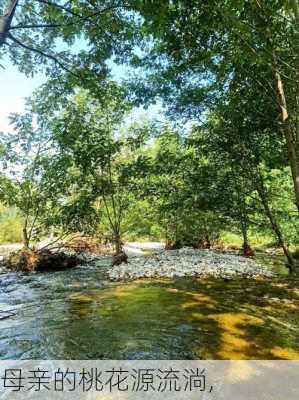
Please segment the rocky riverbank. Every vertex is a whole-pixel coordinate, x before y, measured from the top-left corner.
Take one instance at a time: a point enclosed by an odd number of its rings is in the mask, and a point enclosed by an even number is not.
[[[272,277],[273,273],[252,259],[243,257],[238,255],[211,250],[197,250],[190,248],[184,248],[177,250],[171,250],[157,252],[148,256],[129,258],[128,263],[112,267],[106,271],[110,280],[118,281],[125,280],[132,280],[142,278],[153,278],[162,277],[169,278],[189,276],[204,277],[211,277],[229,279],[235,277],[253,278],[262,277]]]
[[[79,253],[65,249],[61,249],[66,259],[73,259],[75,256],[77,261],[73,266],[101,269],[107,278],[112,281],[134,280],[141,278],[157,278],[161,277],[169,278],[189,276],[202,277],[202,278],[209,277],[228,279],[235,277],[254,278],[261,277],[271,277],[274,275],[272,271],[257,262],[253,259],[244,257],[233,253],[225,252],[214,250],[201,250],[190,248],[184,248],[177,250],[163,250],[161,246],[156,245],[150,248],[144,246],[144,244],[127,244],[125,250],[128,255],[128,262],[118,265],[112,266],[112,255],[97,254],[86,251]],[[3,262],[0,265],[0,273],[8,271]],[[65,269],[62,262],[61,268],[54,268],[52,270]],[[51,267],[49,264],[45,271],[51,271]],[[38,267],[36,272],[43,272]]]

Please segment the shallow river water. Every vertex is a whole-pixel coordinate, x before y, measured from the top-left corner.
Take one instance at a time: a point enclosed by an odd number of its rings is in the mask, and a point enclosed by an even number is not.
[[[221,279],[201,280],[183,278],[175,280],[145,280],[123,283],[113,283],[106,280],[103,267],[80,267],[68,271],[30,275],[0,274],[0,359],[245,359],[299,358],[299,321],[298,304],[299,294],[298,285],[262,280],[257,282],[246,280],[234,280],[227,282]]]

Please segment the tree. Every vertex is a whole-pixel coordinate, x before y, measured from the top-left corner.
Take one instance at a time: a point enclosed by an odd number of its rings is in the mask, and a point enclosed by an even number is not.
[[[59,144],[59,151],[61,159],[68,159],[69,166],[78,172],[73,176],[80,192],[84,186],[84,196],[100,218],[102,225],[107,223],[110,231],[116,254],[120,254],[122,250],[122,225],[127,211],[133,201],[135,186],[134,177],[139,170],[139,160],[132,150],[138,146],[138,137],[131,137],[127,132],[125,137],[121,131],[121,126],[124,116],[128,110],[128,105],[122,98],[121,93],[115,92],[115,98],[101,99],[101,103],[92,97],[88,91],[83,90],[70,99],[64,111],[52,119],[50,125]],[[99,226],[99,221],[95,219],[95,225]]]
[[[214,133],[215,123],[215,119],[211,118],[208,125],[204,127],[200,125],[194,126],[188,140],[198,154],[197,158],[201,161],[193,167],[194,171],[192,177],[193,183],[190,181],[190,186],[197,189],[199,186],[197,182],[200,178],[202,187],[200,190],[204,192],[206,209],[214,212],[218,217],[222,231],[231,230],[243,235],[243,254],[246,256],[253,255],[253,251],[250,246],[248,235],[249,230],[253,225],[253,221],[255,209],[252,199],[252,195],[254,191],[252,184],[244,176],[239,164],[232,162],[231,155],[226,149],[220,139],[220,135]]]
[[[112,0],[98,1],[76,0],[69,2],[63,2],[59,0],[27,0],[23,2],[16,0],[1,0],[0,5],[0,57],[7,53],[11,60],[20,70],[28,75],[44,68],[48,76],[56,76],[61,70],[77,80],[87,80],[91,73],[97,74],[98,78],[106,75],[108,71],[105,61],[113,56],[119,57],[126,53],[131,44],[135,27],[134,17],[128,12],[126,2]]]
[[[46,229],[54,225],[54,220],[59,207],[57,206],[58,198],[61,193],[57,184],[52,174],[51,163],[51,137],[48,131],[39,127],[35,127],[34,115],[29,111],[25,113],[11,115],[11,122],[14,128],[12,132],[1,135],[1,142],[3,150],[1,157],[1,164],[3,172],[1,176],[1,199],[7,205],[17,207],[23,218],[23,244],[25,248],[29,248],[32,239],[39,239]]]
[[[268,180],[269,175],[267,172],[275,166],[279,165],[281,147],[278,139],[275,133],[264,131],[266,128],[263,122],[267,118],[263,114],[258,119],[254,111],[250,111],[244,103],[240,102],[240,98],[237,96],[232,98],[230,103],[224,103],[218,110],[217,116],[207,133],[208,140],[210,144],[210,148],[219,153],[219,157],[224,157],[234,172],[233,175],[237,170],[242,183],[238,190],[238,193],[247,192],[253,200],[254,207],[257,208],[260,203],[279,244],[283,251],[287,260],[287,266],[293,272],[295,268],[295,263],[291,253],[288,247],[278,219],[278,212],[273,207],[273,199],[274,195],[271,190]],[[248,102],[248,107],[252,107],[252,103]],[[258,194],[258,199],[254,197],[254,193]],[[247,220],[248,215],[246,212],[245,216]]]
[[[244,84],[254,83],[257,99],[260,94],[266,95],[275,108],[270,125],[281,115],[281,121],[276,130],[278,137],[283,132],[288,160],[292,175],[295,202],[299,212],[299,196],[298,125],[298,92],[299,88],[298,63],[299,59],[298,44],[299,37],[298,6],[295,1],[281,2],[270,2],[262,0],[249,2],[231,0],[224,4],[216,1],[198,2],[181,0],[177,2],[163,2],[163,12],[157,12],[159,2],[148,1],[140,3],[138,7],[144,18],[143,30],[145,42],[152,38],[150,47],[143,45],[144,51],[139,58],[134,55],[132,63],[142,68],[147,68],[147,79],[144,84],[144,75],[138,80],[135,76],[133,85],[136,97],[150,100],[160,95],[173,112],[179,112],[185,116],[199,119],[203,112],[214,108],[223,96],[228,100],[232,95],[230,88],[234,79],[242,77]]]
[[[194,145],[178,131],[174,131],[168,126],[163,126],[155,136],[154,141],[147,151],[149,158],[146,169],[146,174],[141,185],[142,198],[148,200],[152,208],[151,216],[153,225],[158,225],[167,248],[178,248],[183,246],[210,247],[216,240],[220,232],[220,217],[210,205],[209,177],[207,171],[207,161]]]

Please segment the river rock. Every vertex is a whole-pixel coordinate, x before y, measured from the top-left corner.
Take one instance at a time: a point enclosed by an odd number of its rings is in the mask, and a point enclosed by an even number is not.
[[[121,280],[132,280],[142,278],[151,278],[160,277],[171,278],[187,276],[208,277],[210,276],[218,278],[230,279],[236,276],[248,278],[267,277],[273,276],[273,273],[253,260],[242,256],[220,252],[213,250],[199,250],[191,248],[184,248],[176,250],[167,250],[163,252],[159,252],[146,257],[136,257],[129,259],[127,264],[115,265],[107,271],[109,279],[118,281]]]

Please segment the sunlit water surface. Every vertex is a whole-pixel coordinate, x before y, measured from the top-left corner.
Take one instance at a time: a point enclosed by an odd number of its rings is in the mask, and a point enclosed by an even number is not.
[[[146,280],[123,283],[110,283],[105,277],[105,267],[80,267],[68,271],[28,275],[0,274],[0,359],[250,359],[271,359],[275,358],[290,359],[299,359],[299,282],[262,281],[234,280],[199,280],[188,278],[173,280]]]

